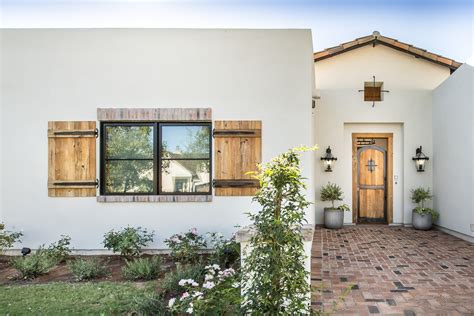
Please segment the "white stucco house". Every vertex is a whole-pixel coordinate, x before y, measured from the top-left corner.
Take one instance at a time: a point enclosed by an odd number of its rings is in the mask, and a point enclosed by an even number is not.
[[[164,239],[195,226],[200,232],[220,231],[228,235],[235,231],[235,225],[248,225],[246,212],[259,210],[251,201],[257,185],[246,172],[255,169],[255,165],[295,146],[318,144],[321,150],[304,156],[301,166],[309,184],[307,194],[315,204],[306,211],[308,224],[321,224],[324,204],[319,201],[319,189],[329,181],[341,184],[346,194],[345,202],[353,209],[344,220],[349,225],[375,221],[385,225],[411,225],[410,189],[420,186],[433,187],[435,207],[441,212],[439,227],[466,239],[473,240],[472,154],[473,146],[473,72],[471,67],[383,36],[377,33],[314,54],[310,30],[201,30],[179,29],[2,29],[1,33],[0,188],[0,219],[10,230],[23,230],[23,244],[33,248],[57,240],[61,234],[71,235],[73,248],[80,250],[102,250],[102,235],[114,227],[139,226],[156,231],[153,249],[162,249]],[[362,169],[382,172],[384,183],[368,187],[360,181]],[[419,172],[412,159],[419,146],[428,157],[423,172]],[[328,146],[336,158],[329,173],[322,159]],[[463,170],[452,165],[453,154],[463,157]],[[369,162],[364,155],[374,148],[380,157]]]

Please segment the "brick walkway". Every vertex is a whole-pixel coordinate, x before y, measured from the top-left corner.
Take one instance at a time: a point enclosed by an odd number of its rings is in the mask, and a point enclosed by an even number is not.
[[[396,315],[474,315],[474,244],[462,240],[437,230],[419,231],[409,228],[390,227],[379,225],[360,225],[337,230],[333,230],[317,227],[314,236],[312,255],[312,279],[313,293],[312,302],[313,308],[334,314],[349,315],[366,315],[371,314]],[[336,311],[332,311],[333,303],[339,299],[346,290],[345,301],[340,303]]]

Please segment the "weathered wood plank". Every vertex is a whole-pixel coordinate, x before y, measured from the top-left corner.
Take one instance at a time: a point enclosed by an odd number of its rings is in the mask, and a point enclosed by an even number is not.
[[[212,120],[212,108],[97,108],[97,117],[99,121],[177,121],[204,122],[204,121],[208,122]]]
[[[96,121],[53,121],[48,123],[48,196],[53,197],[85,197],[96,196],[96,190],[95,186],[76,185],[77,186],[61,186],[60,184],[66,182],[91,182],[96,180],[96,139],[87,134],[77,138],[78,135],[63,135],[55,136],[56,131],[64,132],[69,131],[75,132],[82,131],[95,131],[96,125]]]
[[[250,136],[237,133],[229,136],[221,135],[215,138],[215,180],[234,180],[253,179],[252,175],[247,172],[257,171],[257,164],[261,162],[262,155],[261,150],[262,125],[261,121],[216,121],[214,126],[216,130],[237,132],[242,131],[256,131]],[[218,196],[253,196],[259,188],[246,187],[238,188],[223,187],[225,188],[215,188],[215,194]]]
[[[105,196],[97,196],[97,202],[110,203],[118,203],[141,202],[212,202],[212,195],[126,195],[122,196],[118,195],[107,195]]]

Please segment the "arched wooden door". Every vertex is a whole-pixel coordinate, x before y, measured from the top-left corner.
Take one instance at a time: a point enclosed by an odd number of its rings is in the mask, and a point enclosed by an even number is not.
[[[377,146],[367,146],[359,149],[357,153],[358,174],[357,185],[358,207],[358,222],[387,222],[386,183],[386,150]]]

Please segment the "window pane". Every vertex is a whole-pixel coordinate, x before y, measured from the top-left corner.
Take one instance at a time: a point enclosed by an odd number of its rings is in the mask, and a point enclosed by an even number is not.
[[[143,160],[122,160],[118,161],[107,161],[105,167],[105,177],[106,193],[153,193],[153,161]]]
[[[161,191],[166,193],[179,192],[186,192],[190,193],[197,192],[210,192],[210,165],[209,160],[162,160],[162,176]]]
[[[105,154],[107,159],[122,158],[128,159],[137,158],[153,158],[153,126],[106,126],[106,145]]]
[[[210,131],[210,125],[194,126],[190,125],[186,126],[168,126],[164,125],[162,128],[162,158],[173,158],[177,159],[182,158],[209,158],[210,154],[210,145],[209,141]]]

